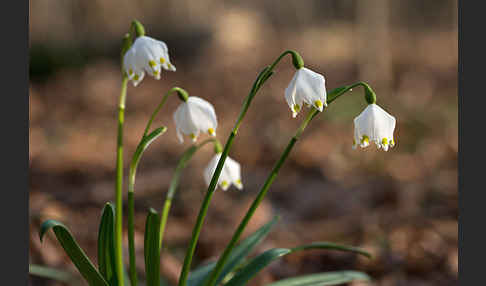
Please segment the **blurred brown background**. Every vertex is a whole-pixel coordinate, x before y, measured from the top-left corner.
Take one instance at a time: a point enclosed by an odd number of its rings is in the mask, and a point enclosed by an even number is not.
[[[102,205],[114,200],[116,111],[120,87],[119,43],[134,17],[144,24],[148,35],[167,42],[177,73],[165,72],[159,82],[148,76],[137,89],[129,85],[125,131],[125,163],[131,157],[148,118],[165,91],[176,85],[213,103],[219,119],[218,138],[224,142],[233,126],[242,103],[258,73],[285,49],[294,49],[301,53],[308,67],[325,75],[328,90],[360,80],[370,83],[378,95],[378,104],[397,118],[395,134],[396,147],[385,153],[372,146],[362,150],[352,150],[353,119],[366,106],[359,88],[336,101],[310,125],[294,149],[249,227],[251,232],[277,213],[281,221],[258,250],[274,247],[290,247],[313,241],[330,241],[351,244],[365,248],[375,255],[371,260],[332,251],[313,251],[289,256],[273,264],[251,281],[250,285],[261,285],[290,276],[332,270],[358,269],[369,273],[375,280],[366,285],[457,285],[457,196],[458,113],[457,108],[457,1],[360,1],[356,0],[314,1],[191,1],[187,0],[155,1],[82,1],[38,0],[30,3],[30,262],[75,271],[74,267],[51,234],[41,245],[38,238],[39,224],[47,218],[59,219],[68,226],[91,258],[96,261],[96,236]],[[230,156],[242,164],[244,191],[217,191],[204,226],[193,267],[218,256],[303,117],[293,120],[284,98],[284,90],[294,73],[289,59],[285,59],[255,99],[235,141]],[[136,187],[136,226],[139,269],[143,273],[143,230],[147,207],[160,209],[177,161],[190,142],[178,144],[172,114],[179,102],[173,96],[156,121],[169,127],[168,132],[147,150],[139,168]],[[206,147],[192,159],[186,170],[168,223],[162,269],[170,282],[176,280],[190,235],[205,189],[202,171],[212,155],[212,148]],[[60,285],[51,281],[31,276],[31,285]]]

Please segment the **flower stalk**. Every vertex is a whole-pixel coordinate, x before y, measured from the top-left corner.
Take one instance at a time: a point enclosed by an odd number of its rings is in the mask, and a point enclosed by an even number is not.
[[[115,249],[116,271],[119,285],[124,285],[123,253],[122,240],[123,214],[123,199],[122,195],[123,179],[123,135],[124,115],[126,98],[128,78],[125,74],[122,79],[119,104],[118,121],[116,167],[115,205]]]
[[[280,55],[273,63],[271,66],[264,68],[255,81],[251,90],[244,102],[238,118],[233,129],[228,138],[224,147],[215,171],[210,182],[193,229],[190,242],[185,256],[182,270],[179,279],[178,286],[186,286],[192,260],[206,214],[220,176],[226,159],[240,125],[254,97],[260,88],[273,73],[273,70],[285,55],[290,54],[292,57],[292,63],[297,70],[303,67],[303,61],[300,55],[296,52],[291,50],[287,50]]]
[[[117,150],[116,153],[116,173],[115,196],[115,260],[118,285],[123,286],[124,284],[123,250],[122,240],[123,224],[123,145],[123,138],[124,116],[127,91],[127,86],[129,79],[123,68],[124,64],[124,57],[126,53],[130,48],[132,44],[132,33],[126,33],[122,39],[121,52],[120,54],[122,79],[118,110]],[[138,24],[143,28],[143,27],[139,22]]]
[[[178,163],[171,181],[169,188],[167,192],[166,197],[161,214],[160,224],[159,233],[160,231],[159,240],[159,250],[162,251],[162,244],[166,226],[167,221],[171,206],[172,200],[178,187],[182,171],[186,167],[187,163],[198,150],[208,143],[212,142],[215,146],[220,146],[219,141],[215,138],[211,138],[204,141],[197,145],[193,145],[186,150],[181,157]]]

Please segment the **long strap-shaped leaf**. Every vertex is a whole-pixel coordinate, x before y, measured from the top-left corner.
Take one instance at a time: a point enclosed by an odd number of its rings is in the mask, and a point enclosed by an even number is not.
[[[146,223],[144,245],[145,268],[146,272],[147,286],[160,286],[160,263],[159,240],[159,218],[158,214],[155,210],[151,208],[147,216]]]
[[[188,279],[188,286],[195,286],[202,285],[202,284],[209,274],[214,268],[217,262],[213,261],[206,264],[202,266],[200,266],[194,270],[190,272]]]
[[[89,285],[96,286],[108,286],[108,284],[101,274],[98,271],[74,239],[69,231],[66,226],[59,222],[54,220],[47,220],[41,225],[40,232],[40,241],[48,230],[52,228],[58,240],[72,261],[84,278],[88,281]]]
[[[98,239],[98,265],[99,271],[103,276],[109,283],[111,285],[118,285],[118,281],[116,273],[115,248],[115,238],[114,234],[115,230],[115,211],[114,207],[111,203],[107,203],[103,209],[102,215],[99,228]]]
[[[232,278],[228,282],[225,286],[237,286],[246,285],[248,281],[269,264],[277,259],[289,254],[299,251],[315,249],[326,249],[346,251],[357,253],[365,256],[369,258],[371,255],[367,252],[358,248],[354,247],[326,242],[316,242],[310,244],[299,246],[291,249],[287,248],[277,248],[268,250],[254,258],[246,265]]]
[[[274,218],[256,231],[245,239],[232,251],[227,263],[225,264],[221,273],[218,278],[216,285],[218,285],[225,277],[229,273],[237,266],[248,256],[255,246],[261,242],[266,236],[270,231],[273,226],[280,217],[276,216]],[[203,266],[206,273],[202,273],[197,269],[191,273],[188,279],[188,286],[197,286],[202,285],[204,281],[208,276],[209,273],[214,269],[215,263],[210,264]],[[199,275],[193,275],[197,273]]]
[[[71,284],[75,283],[77,278],[73,274],[69,272],[48,267],[34,264],[29,264],[29,274],[45,278],[47,278],[67,283]]]
[[[301,276],[280,280],[276,282],[265,285],[268,286],[321,286],[336,285],[358,280],[363,281],[369,281],[370,277],[366,274],[362,272],[354,271],[338,271],[334,272],[327,272],[316,274],[307,275]]]

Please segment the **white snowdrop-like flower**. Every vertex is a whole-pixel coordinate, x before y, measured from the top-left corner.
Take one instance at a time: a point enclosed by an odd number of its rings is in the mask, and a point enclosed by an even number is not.
[[[374,103],[368,105],[354,120],[354,131],[353,150],[359,145],[363,148],[369,146],[370,141],[374,142],[378,149],[381,148],[386,151],[395,145],[393,135],[396,123],[396,119],[380,107]]]
[[[184,142],[182,134],[189,135],[194,143],[201,132],[206,133],[212,136],[216,136],[217,120],[216,114],[213,105],[207,101],[199,97],[193,96],[189,96],[186,101],[180,104],[174,113],[173,117],[175,122],[177,135],[180,142]]]
[[[317,109],[322,112],[324,106],[327,106],[326,99],[327,101],[327,95],[325,85],[325,80],[324,76],[309,69],[303,67],[298,69],[285,91],[285,98],[292,112],[292,116],[295,118],[305,104],[309,106],[313,106]]]
[[[135,41],[128,51],[124,54],[124,68],[128,78],[132,81],[134,86],[138,85],[141,81],[146,73],[150,74],[156,79],[160,79],[161,68],[172,71],[176,71],[175,66],[170,61],[167,45],[163,42],[159,41],[147,36],[140,36]]]
[[[218,180],[218,184],[224,192],[229,188],[232,183],[237,189],[242,190],[243,186],[241,179],[241,171],[240,164],[228,156],[225,161],[220,176]],[[204,171],[204,178],[207,185],[209,186],[211,180],[215,171],[220,158],[222,153],[217,153],[213,157]]]

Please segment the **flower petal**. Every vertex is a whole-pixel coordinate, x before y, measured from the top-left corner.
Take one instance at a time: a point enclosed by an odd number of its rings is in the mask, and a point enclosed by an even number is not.
[[[394,145],[393,134],[396,123],[396,119],[376,104],[370,104],[354,119],[355,131],[354,137],[359,139],[359,143],[361,147],[365,147],[369,145],[370,140],[374,142],[377,148],[386,151]]]
[[[292,112],[292,116],[294,119],[302,107],[302,102],[297,103],[295,98],[296,92],[296,83],[298,74],[296,72],[288,86],[285,90],[285,98]]]
[[[241,174],[241,169],[240,164],[228,156],[225,162],[225,170],[230,180],[238,189],[242,189]]]
[[[298,77],[296,87],[296,97],[307,103],[307,104],[312,105],[317,109],[321,111],[326,104],[326,100],[327,94],[325,87],[325,80],[324,76],[309,69],[305,68],[302,68],[297,71]]]
[[[209,186],[210,183],[213,175],[216,169],[218,163],[221,156],[221,153],[217,154],[215,154],[208,164],[204,171],[204,179],[207,185]]]
[[[216,114],[214,108],[210,103],[203,99],[199,97],[193,96],[189,96],[187,102],[188,116],[197,130],[201,132],[210,133],[210,129],[215,133],[218,124]]]
[[[194,125],[192,120],[190,116],[187,102],[182,102],[178,107],[174,113],[173,116],[174,121],[176,126],[176,130],[180,133],[191,136],[192,133],[195,136],[199,135],[199,131],[195,125]]]

